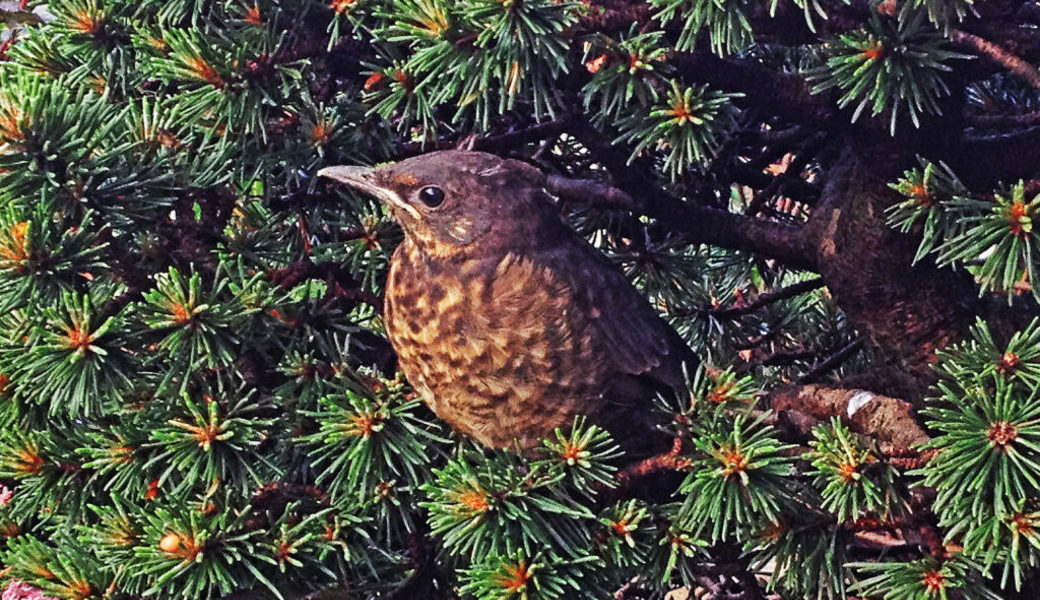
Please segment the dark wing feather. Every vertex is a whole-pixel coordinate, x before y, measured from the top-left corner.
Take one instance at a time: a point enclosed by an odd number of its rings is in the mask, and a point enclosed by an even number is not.
[[[679,335],[654,309],[649,302],[604,255],[570,229],[537,261],[547,265],[554,276],[568,287],[576,309],[590,316],[588,331],[596,360],[610,366],[614,373],[605,384],[600,401],[609,404],[599,409],[596,421],[607,428],[628,456],[634,459],[651,456],[667,451],[671,446],[672,439],[656,428],[662,415],[648,408],[655,394],[681,394],[685,388],[686,373],[695,369],[699,361]]]
[[[619,374],[648,378],[671,389],[680,389],[684,382],[683,366],[689,370],[695,369],[699,361],[682,338],[652,307],[649,302],[604,255],[575,233],[568,230],[550,252],[543,253],[538,262],[547,262],[556,276],[564,280],[571,289],[580,309],[597,316],[593,322],[600,341],[594,345],[605,350],[603,360],[610,361]]]

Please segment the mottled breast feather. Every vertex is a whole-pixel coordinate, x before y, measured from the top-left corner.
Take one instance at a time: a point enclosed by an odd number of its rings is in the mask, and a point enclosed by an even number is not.
[[[571,231],[552,251],[506,252],[469,260],[424,257],[408,239],[394,253],[387,285],[386,328],[405,375],[441,419],[490,447],[530,449],[555,428],[568,426],[576,414],[586,414],[621,437],[626,433],[618,428],[637,430],[646,426],[653,388],[679,389],[683,381],[682,360],[693,360],[686,345],[606,258]]]

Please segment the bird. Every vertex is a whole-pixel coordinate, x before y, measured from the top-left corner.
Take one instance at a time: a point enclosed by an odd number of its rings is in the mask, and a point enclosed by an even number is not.
[[[567,429],[579,415],[607,430],[625,453],[649,456],[666,448],[671,438],[662,439],[652,401],[658,393],[683,393],[687,372],[698,364],[697,357],[679,335],[605,255],[563,222],[546,188],[547,175],[526,162],[477,151],[443,149],[378,167],[332,166],[320,169],[318,175],[374,196],[384,204],[405,234],[391,257],[385,289],[384,326],[405,378],[440,420],[487,447],[531,453],[558,428]]]

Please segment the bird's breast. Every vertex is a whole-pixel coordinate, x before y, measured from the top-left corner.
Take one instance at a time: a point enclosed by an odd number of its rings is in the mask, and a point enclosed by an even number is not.
[[[425,261],[414,248],[405,243],[395,253],[388,278],[385,321],[390,340],[398,354],[402,371],[439,417],[488,446],[505,447],[518,437],[522,446],[531,444],[551,429],[569,424],[575,414],[584,413],[602,392],[603,367],[594,361],[586,322],[589,311],[578,310],[572,290],[554,276],[550,269],[515,254],[450,263]]]

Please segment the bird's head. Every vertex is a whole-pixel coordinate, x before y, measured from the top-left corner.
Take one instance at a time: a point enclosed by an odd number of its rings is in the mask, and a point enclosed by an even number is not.
[[[525,163],[480,152],[456,150],[429,153],[381,167],[334,166],[321,169],[317,174],[371,194],[387,205],[410,239],[425,253],[436,255],[455,254],[462,248],[480,245],[502,245],[536,237],[556,217],[544,191],[545,176],[537,169]]]

